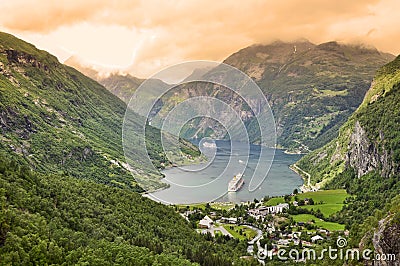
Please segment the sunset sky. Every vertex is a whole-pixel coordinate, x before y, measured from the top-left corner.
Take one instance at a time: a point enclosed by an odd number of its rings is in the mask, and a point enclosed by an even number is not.
[[[169,65],[189,60],[199,59],[220,61],[240,49],[255,43],[268,43],[278,39],[286,41],[305,38],[315,43],[319,43],[333,40],[344,42],[366,43],[386,52],[390,52],[396,55],[400,53],[400,17],[397,13],[400,9],[400,0],[347,0],[325,1],[321,0],[249,1],[148,1],[72,0],[64,1],[42,0],[0,0],[0,30],[13,34],[57,56],[62,62],[72,55],[76,55],[87,63],[109,70],[121,70],[140,77],[146,77]]]

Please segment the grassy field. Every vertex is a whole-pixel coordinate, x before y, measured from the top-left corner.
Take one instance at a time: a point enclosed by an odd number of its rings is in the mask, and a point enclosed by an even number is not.
[[[315,210],[319,209],[325,217],[329,217],[332,214],[337,212],[341,210],[344,205],[344,200],[350,196],[344,189],[338,189],[336,190],[322,190],[314,192],[309,192],[297,194],[297,197],[299,200],[309,198],[313,198],[315,205],[309,205],[300,207],[309,210],[313,209]],[[283,197],[276,197],[270,199],[263,204],[266,206],[272,206],[280,204],[285,202]],[[292,202],[294,201],[294,197],[292,197]]]
[[[333,231],[344,230],[345,226],[344,225],[332,222],[327,222],[322,220],[318,218],[313,215],[309,214],[301,214],[297,215],[292,215],[294,221],[299,222],[305,222],[305,223],[313,220],[315,221],[315,225],[321,228],[328,229],[326,230]]]
[[[319,205],[310,205],[302,206],[301,208],[307,209],[310,210],[315,210],[319,209],[324,216],[325,217],[329,217],[330,215],[335,213],[341,210],[343,206],[343,204],[323,204]]]
[[[266,206],[274,206],[285,202],[283,197],[274,197],[276,198],[272,198],[268,200],[268,201],[263,204]]]
[[[231,225],[229,225],[227,224],[222,226],[235,238],[242,240],[250,240],[254,238],[257,234],[255,231],[245,226]],[[240,230],[242,230],[242,234],[240,234]]]
[[[205,203],[197,203],[195,204],[180,204],[176,205],[177,207],[182,208],[186,208],[188,205],[190,210],[197,209],[203,209],[204,211],[205,207]]]
[[[324,190],[313,192],[302,193],[297,195],[298,199],[313,198],[315,205],[309,205],[303,206],[301,207],[309,210],[313,209],[315,210],[319,209],[325,217],[327,217],[334,213],[340,211],[344,205],[344,200],[350,196],[344,189],[340,189],[336,190]],[[319,203],[322,202],[322,204]]]
[[[235,204],[234,203],[226,202],[212,202],[214,203],[210,203],[210,206],[215,209],[224,210],[229,210],[235,207]]]
[[[215,236],[219,235],[217,236],[223,236],[223,233],[219,230],[215,230],[214,232]]]

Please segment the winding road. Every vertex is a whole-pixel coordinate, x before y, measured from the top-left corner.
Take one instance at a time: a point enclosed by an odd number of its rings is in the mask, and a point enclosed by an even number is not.
[[[316,191],[319,189],[315,186],[311,185],[311,176],[310,174],[306,172],[295,164],[293,164],[292,167],[293,169],[291,169],[301,175],[299,172],[300,172],[307,176],[308,181],[307,182],[307,186],[303,185],[301,190],[304,192],[306,192],[308,191],[304,188],[307,187],[310,189],[308,190]]]

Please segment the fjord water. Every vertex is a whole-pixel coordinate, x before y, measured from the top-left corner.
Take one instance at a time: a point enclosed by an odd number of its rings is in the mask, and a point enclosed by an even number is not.
[[[217,149],[213,151],[212,148],[207,148],[201,147],[203,152],[210,158],[215,154],[214,159],[207,163],[199,165],[186,166],[187,171],[183,171],[177,167],[165,170],[163,172],[165,176],[164,182],[170,184],[169,188],[148,194],[149,197],[162,202],[176,204],[185,204],[203,202],[210,200],[211,195],[219,195],[220,197],[214,201],[238,202],[251,201],[255,199],[260,199],[266,196],[278,196],[292,193],[295,188],[299,188],[303,183],[301,177],[291,170],[288,166],[300,159],[301,155],[293,154],[287,154],[280,150],[276,150],[255,145],[250,145],[250,149],[248,154],[246,144],[240,144],[232,145],[227,141],[216,141]],[[222,196],[221,191],[227,191],[227,186],[229,182],[245,165],[244,178],[245,184],[239,191],[226,193]],[[249,187],[250,179],[258,162],[265,175],[270,165],[270,169],[264,181],[258,188],[253,191],[249,191]],[[229,159],[233,162],[227,169]],[[193,186],[193,190],[187,188]],[[205,168],[199,171],[200,168]]]

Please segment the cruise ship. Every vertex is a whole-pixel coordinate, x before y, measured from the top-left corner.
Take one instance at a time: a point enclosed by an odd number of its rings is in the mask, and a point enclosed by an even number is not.
[[[240,174],[235,175],[231,181],[229,182],[228,187],[228,192],[235,192],[237,191],[243,186],[244,182],[243,175],[239,173]]]
[[[205,142],[201,145],[203,145],[203,147],[210,148],[217,148],[216,144],[215,143]]]

